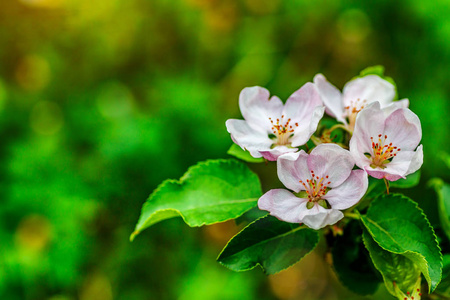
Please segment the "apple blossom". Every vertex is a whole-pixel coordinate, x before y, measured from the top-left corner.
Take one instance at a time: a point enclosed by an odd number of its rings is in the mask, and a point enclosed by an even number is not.
[[[370,176],[380,179],[385,178],[390,181],[394,181],[403,178],[419,169],[423,162],[423,154],[422,145],[418,146],[422,136],[421,124],[419,118],[410,110],[406,108],[395,108],[389,107],[381,110],[379,102],[375,102],[366,107],[358,114],[353,135],[350,141],[350,150],[355,160],[357,166],[367,171]]]
[[[348,151],[335,144],[322,144],[314,148],[309,155],[303,150],[296,153],[288,153],[280,156],[277,162],[278,177],[285,186],[297,194],[284,189],[273,189],[264,194],[258,201],[258,205],[261,210],[267,210],[272,215],[283,221],[294,223],[303,223],[316,230],[326,226],[334,224],[345,216],[341,211],[354,205],[360,200],[367,190],[368,184],[367,173],[363,170],[351,170],[354,166],[354,160]]]
[[[316,87],[326,108],[326,113],[335,118],[340,122],[344,123],[349,130],[353,130],[356,117],[359,111],[369,104],[375,101],[380,102],[382,108],[386,107],[393,104],[397,107],[402,107],[407,108],[409,105],[409,99],[403,99],[395,102],[394,99],[396,94],[394,85],[387,81],[376,75],[369,75],[349,81],[345,85],[342,93],[321,74],[317,74],[313,80]]]
[[[242,148],[248,150],[253,157],[263,157],[268,160],[274,161],[281,155],[285,153],[297,151],[299,146],[304,145],[315,131],[320,120],[324,113],[324,109],[318,93],[312,83],[307,83],[288,98],[285,105],[278,97],[273,96],[269,99],[270,94],[268,90],[264,88],[255,86],[243,89],[239,97],[239,104],[241,112],[245,120],[230,119],[226,121],[226,126],[228,131],[231,135],[232,140]]]

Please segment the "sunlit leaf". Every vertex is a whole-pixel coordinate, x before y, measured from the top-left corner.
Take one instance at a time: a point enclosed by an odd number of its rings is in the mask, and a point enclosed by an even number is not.
[[[133,233],[130,238],[131,240],[144,229],[156,223],[166,219],[181,216],[186,223],[192,227],[212,224],[236,218],[255,206],[258,199],[262,193],[258,177],[248,169],[246,165],[235,160],[211,160],[199,163],[188,170],[180,180],[166,180],[152,193],[143,207],[139,220]]]

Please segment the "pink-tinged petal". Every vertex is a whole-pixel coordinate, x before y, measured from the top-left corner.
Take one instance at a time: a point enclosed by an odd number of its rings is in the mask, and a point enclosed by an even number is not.
[[[395,181],[405,177],[401,177],[403,176],[388,173],[383,170],[379,169],[376,169],[366,168],[367,173],[371,176],[378,179],[382,179],[385,178],[390,181]]]
[[[298,181],[301,180],[305,183],[307,179],[310,179],[310,172],[307,165],[307,159],[308,155],[305,151],[301,150],[300,152],[294,153],[285,154],[279,157],[277,161],[277,170],[278,176],[281,182],[289,189],[297,193],[301,190],[305,190],[304,186]]]
[[[343,117],[344,113],[344,109],[342,97],[341,93],[336,87],[326,80],[323,74],[318,74],[314,77],[313,81],[318,91],[323,102],[326,107],[326,113],[331,116],[335,118],[340,122],[346,124],[346,120]]]
[[[328,225],[332,225],[336,223],[344,217],[344,215],[341,211],[334,209],[326,209],[316,203],[311,209],[302,210],[301,222],[313,229],[317,230],[322,228]],[[304,204],[306,209],[306,202],[305,204]]]
[[[333,209],[343,210],[348,208],[354,205],[363,197],[367,190],[368,186],[368,180],[367,173],[363,170],[353,170],[348,178],[340,185],[330,190],[323,198],[327,200]]]
[[[307,210],[306,205],[307,199],[304,199],[296,197],[290,192],[286,190],[282,189],[273,189],[264,194],[258,201],[258,205],[259,209],[269,211],[271,215],[283,221],[293,223],[300,223],[301,221],[299,218],[303,210]]]
[[[392,103],[392,102],[395,97],[395,89],[394,85],[387,81],[376,75],[368,75],[361,78],[358,78],[349,82],[344,86],[343,93],[343,100],[344,106],[350,106],[352,101],[355,102],[358,98],[361,101],[367,100],[366,104],[376,101],[380,102],[382,108],[384,107]]]
[[[386,117],[399,108],[408,108],[409,106],[409,100],[407,99],[400,99],[402,100],[395,101],[391,104],[383,108],[382,109]]]
[[[392,142],[394,146],[404,150],[414,150],[418,145],[421,139],[422,135],[421,126],[419,118],[411,110],[407,109],[397,109],[388,116],[385,122],[384,134],[387,135],[387,142]]]
[[[259,151],[264,158],[270,161],[276,161],[281,155],[298,151],[298,149],[284,146],[277,146],[271,149],[263,149]]]
[[[350,175],[350,173],[355,163],[353,158],[349,151],[345,150],[336,144],[321,144],[312,150],[307,160],[309,170],[313,170],[316,176],[324,178],[325,182],[332,182],[326,185],[332,188],[341,185]]]
[[[244,88],[239,95],[239,104],[241,112],[244,118],[249,124],[249,126],[257,130],[262,130],[266,132],[271,132],[271,128],[272,126],[268,117],[280,118],[283,107],[283,103],[279,98],[275,97],[269,98],[270,94],[268,90],[261,87],[256,86],[252,87]]]
[[[299,89],[292,94],[287,100],[285,106],[283,110],[283,114],[286,115],[296,121],[301,121],[305,119],[310,119],[313,111],[318,106],[323,106],[320,96],[313,84],[310,82],[308,82]]]
[[[229,119],[226,123],[227,130],[231,135],[232,140],[243,149],[249,151],[252,156],[257,158],[263,155],[258,151],[264,149],[269,149],[274,142],[265,133],[255,130],[249,126],[247,122],[243,120]]]
[[[420,145],[419,146],[415,152],[414,156],[412,157],[410,165],[405,175],[406,176],[415,172],[422,166],[423,162],[423,147],[424,146]]]
[[[367,165],[370,164],[364,153],[372,154],[373,151],[371,143],[371,137],[377,139],[379,134],[383,134],[384,130],[385,117],[383,112],[380,108],[380,104],[377,102],[373,102],[357,114],[353,135],[350,141],[350,151],[355,160],[356,165],[362,169]]]
[[[305,118],[304,120],[299,120],[299,126],[295,128],[293,138],[292,136],[290,140],[293,147],[297,147],[306,144],[312,135],[317,129],[319,122],[323,116],[325,108],[322,106],[317,106],[314,110],[310,118],[310,119]]]
[[[366,166],[365,169],[369,175],[375,178],[380,179],[386,178],[391,181],[395,181],[401,178],[405,178],[412,161],[415,157],[420,161],[420,153],[416,154],[416,152],[412,151],[400,151],[389,163],[385,164],[384,168],[376,167],[374,168],[370,166]]]
[[[397,180],[401,178],[406,178],[406,176],[415,172],[420,168],[423,162],[423,149],[421,144],[416,151],[399,151],[392,161],[386,164],[384,169],[379,168],[375,168],[365,167],[371,176],[378,178],[385,178],[391,181]]]

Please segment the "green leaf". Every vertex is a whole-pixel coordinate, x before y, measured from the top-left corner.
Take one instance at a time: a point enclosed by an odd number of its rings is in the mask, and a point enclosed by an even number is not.
[[[374,65],[376,66],[371,66],[364,69],[360,72],[359,76],[362,77],[369,75],[377,75],[383,78],[385,69],[384,66],[380,65]]]
[[[227,152],[227,154],[228,154],[235,157],[250,163],[259,163],[264,162],[264,158],[255,158],[251,156],[249,152],[244,150],[239,146],[237,144],[233,144],[229,149]]]
[[[332,249],[333,265],[338,277],[344,286],[356,293],[362,295],[367,295],[375,293],[379,285],[380,281],[362,241],[362,229],[360,224],[357,220],[353,220],[344,227],[344,235],[335,237],[336,239]]]
[[[260,265],[266,274],[273,274],[281,271],[293,265],[314,249],[319,240],[318,232],[308,228],[298,226],[298,224],[294,224],[283,222],[272,216],[265,216],[251,223],[229,241],[218,257],[218,262],[234,271],[243,271],[250,270]]]
[[[437,178],[435,178],[429,181],[429,185],[433,186],[438,196],[438,209],[440,221],[443,229],[448,239],[450,240],[450,185]]]
[[[395,254],[400,254],[412,260],[414,263],[424,275],[428,283],[430,291],[434,290],[440,281],[442,273],[442,256],[432,227],[423,212],[414,201],[404,196],[397,194],[390,194],[381,196],[372,202],[366,214],[361,216],[364,225],[375,241],[379,246],[385,250]]]
[[[235,160],[212,160],[201,162],[189,169],[180,180],[166,180],[153,192],[143,206],[140,218],[133,233],[130,238],[131,240],[144,229],[156,223],[166,219],[181,216],[186,223],[192,227],[212,224],[236,218],[255,206],[262,193],[259,180],[256,174],[250,171],[246,165]]]
[[[447,254],[443,256],[443,274],[442,279],[436,290],[438,292],[443,295],[447,297],[450,297],[450,254]]]
[[[406,179],[400,179],[396,181],[390,182],[390,187],[395,188],[411,188],[418,185],[420,180],[421,174],[420,170],[419,170],[414,173],[407,176]]]
[[[416,290],[416,285],[421,273],[413,261],[406,256],[400,254],[396,254],[385,250],[378,245],[367,230],[364,230],[363,237],[364,244],[369,252],[371,258],[375,267],[382,275],[387,290],[394,296],[398,296],[398,288],[404,294],[411,293]]]

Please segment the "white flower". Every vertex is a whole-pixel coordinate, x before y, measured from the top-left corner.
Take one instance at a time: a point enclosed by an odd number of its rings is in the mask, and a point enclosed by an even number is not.
[[[342,93],[321,74],[317,74],[314,78],[314,83],[326,108],[326,113],[335,118],[340,122],[344,123],[350,130],[353,130],[357,114],[366,106],[374,101],[378,101],[382,108],[393,105],[398,108],[402,107],[406,109],[409,105],[409,99],[404,99],[394,102],[395,94],[395,89],[394,85],[387,81],[376,75],[369,75],[349,81],[345,85]]]
[[[298,147],[304,145],[315,131],[320,120],[324,113],[324,109],[318,93],[312,83],[307,83],[289,97],[284,105],[278,97],[273,96],[269,99],[270,94],[267,89],[260,87],[252,87],[243,89],[239,97],[239,104],[241,112],[245,120],[230,119],[226,121],[226,126],[228,131],[231,135],[232,140],[242,148],[248,150],[253,157],[263,157],[268,160],[274,161],[281,155],[285,153],[298,151]]]
[[[297,153],[290,153],[280,156],[277,162],[278,177],[287,188],[293,191],[298,195],[284,189],[276,189],[268,191],[258,201],[258,205],[261,210],[267,210],[272,215],[283,221],[294,223],[303,223],[316,230],[334,224],[344,217],[342,210],[349,208],[357,203],[366,192],[368,185],[367,173],[363,170],[351,170],[354,166],[354,160],[349,152],[335,144],[322,144],[314,148],[309,155],[302,150]]]
[[[350,141],[350,150],[355,160],[357,166],[367,171],[370,176],[380,179],[385,178],[388,180],[393,181],[403,178],[419,169],[423,162],[423,152],[422,145],[418,146],[422,136],[421,124],[419,118],[410,110],[406,108],[402,108],[388,107],[382,110],[379,103],[375,102],[366,107],[358,114],[353,135]]]

